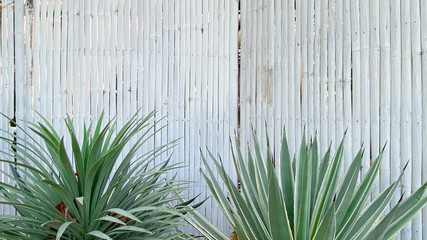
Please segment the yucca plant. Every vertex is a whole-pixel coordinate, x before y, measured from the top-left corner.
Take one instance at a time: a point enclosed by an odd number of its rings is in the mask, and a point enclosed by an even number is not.
[[[186,238],[185,234],[177,231],[177,227],[182,225],[182,218],[192,200],[176,205],[177,199],[182,199],[176,193],[187,187],[186,182],[166,178],[164,174],[182,166],[177,164],[169,165],[169,160],[160,160],[159,156],[171,147],[174,143],[161,146],[136,156],[142,145],[155,134],[154,124],[149,121],[154,116],[153,112],[139,119],[136,114],[117,132],[115,128],[115,122],[110,121],[103,127],[103,114],[92,129],[92,124],[88,127],[84,127],[82,142],[78,142],[74,127],[70,117],[65,120],[73,153],[67,153],[64,137],[60,137],[51,125],[44,118],[42,123],[34,124],[29,123],[30,130],[23,139],[14,135],[0,139],[10,146],[6,149],[2,149],[2,153],[10,158],[0,160],[10,165],[10,174],[2,170],[2,174],[13,180],[15,184],[0,183],[0,204],[12,206],[18,215],[0,215],[0,239],[177,239]],[[42,144],[33,139],[36,134],[42,141]],[[129,145],[129,150],[123,152],[125,145]],[[153,167],[155,159],[158,167]]]
[[[316,138],[307,145],[304,137],[296,160],[290,156],[287,141],[284,134],[282,140],[280,158],[275,161],[272,156],[267,136],[267,151],[265,155],[262,154],[256,135],[253,134],[254,150],[247,152],[247,159],[244,158],[240,148],[236,140],[233,156],[234,163],[241,189],[236,188],[235,179],[230,178],[222,163],[209,154],[219,175],[227,189],[228,193],[224,193],[219,182],[203,155],[206,170],[203,175],[214,199],[215,199],[237,234],[239,240],[249,240],[328,239],[393,239],[400,231],[427,203],[426,191],[427,183],[423,184],[415,193],[400,201],[387,212],[386,211],[398,186],[401,176],[373,200],[369,201],[374,183],[380,167],[382,153],[373,161],[370,168],[358,185],[359,172],[362,160],[363,150],[359,151],[348,170],[340,178],[340,171],[343,159],[343,140],[339,146],[335,155],[331,157],[329,149],[321,160],[318,156],[318,146]],[[229,239],[198,213],[192,213],[193,225],[209,239]]]

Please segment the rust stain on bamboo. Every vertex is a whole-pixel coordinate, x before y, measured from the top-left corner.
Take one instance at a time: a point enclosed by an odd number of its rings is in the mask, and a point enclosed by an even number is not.
[[[274,74],[273,69],[268,67],[264,67],[262,73],[262,97],[265,102],[270,106],[272,105],[273,99],[273,93],[274,83],[273,85]]]

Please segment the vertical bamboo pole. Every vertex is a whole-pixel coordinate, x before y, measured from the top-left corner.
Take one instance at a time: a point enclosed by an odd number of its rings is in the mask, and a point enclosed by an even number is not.
[[[337,144],[342,140],[344,132],[344,114],[343,112],[347,105],[344,105],[344,91],[345,82],[343,76],[343,41],[343,30],[344,22],[343,15],[344,17],[343,1],[336,1],[335,15],[335,66],[336,72],[335,105],[335,112],[336,110],[335,119],[335,140]],[[349,151],[346,148],[345,151]],[[346,160],[344,158],[344,163]]]
[[[390,166],[391,170],[391,182],[396,181],[400,173],[400,150],[401,152],[400,144],[401,110],[401,41],[400,10],[400,1],[396,0],[390,0],[391,14],[390,12],[391,26],[391,96],[393,96],[391,99],[391,127],[390,150],[391,162]],[[396,204],[400,198],[400,194],[395,194],[391,203],[393,207]],[[399,186],[397,192],[401,192],[401,186]],[[396,239],[400,239],[399,235]]]
[[[301,1],[295,1],[296,6],[295,17],[295,46],[294,44],[295,49],[294,53],[295,53],[294,59],[295,63],[294,68],[295,78],[292,80],[296,82],[293,90],[295,94],[295,101],[294,99],[295,107],[295,140],[298,145],[300,144],[302,137],[303,128],[301,116],[301,70],[302,72],[301,64],[301,37],[302,39],[301,32],[301,15],[302,11],[301,6]]]
[[[360,94],[361,90],[361,77],[360,73],[361,69],[360,64],[360,32],[359,9],[359,0],[354,0],[356,1],[351,1],[351,14],[350,12],[351,21],[352,41],[351,39],[352,57],[352,108],[353,112],[352,119],[352,148],[353,156],[355,156],[359,150],[359,147],[361,143],[361,98]]]
[[[104,35],[104,50],[105,56],[104,64],[104,76],[103,99],[104,106],[103,110],[105,115],[108,119],[110,116],[110,108],[112,104],[110,101],[111,91],[110,81],[113,76],[111,75],[112,63],[111,61],[112,57],[112,34],[111,36],[112,28],[111,26],[112,20],[111,0],[107,0],[104,5],[105,17],[104,26],[101,27],[101,36]],[[139,64],[139,59],[138,62]]]
[[[15,27],[14,31],[15,51],[15,84],[14,88],[15,94],[16,104],[14,112],[16,119],[19,124],[24,118],[26,98],[27,96],[25,93],[25,85],[26,81],[25,76],[25,42],[24,37],[25,32],[24,28],[25,24],[24,19],[24,0],[15,0]],[[24,137],[18,130],[17,134]]]
[[[290,0],[288,2],[288,25],[287,29],[288,33],[288,60],[289,84],[288,86],[290,90],[288,95],[289,103],[289,126],[287,127],[288,131],[287,132],[289,144],[289,150],[292,156],[296,151],[297,147],[295,142],[296,122],[296,111],[295,109],[296,105],[295,100],[295,95],[296,83],[299,79],[296,79],[295,68],[295,36],[295,20],[294,1]]]
[[[85,9],[84,13],[85,19],[85,24],[81,27],[84,27],[85,49],[84,47],[85,57],[84,55],[85,63],[84,69],[85,77],[85,81],[81,83],[84,87],[84,111],[84,122],[90,121],[90,119],[96,119],[96,114],[98,105],[97,96],[97,90],[98,86],[97,75],[99,71],[97,62],[98,60],[98,55],[97,50],[100,46],[98,45],[97,32],[97,22],[99,18],[99,14],[95,14],[97,6],[96,1],[84,1]]]
[[[352,141],[353,138],[352,133],[352,95],[352,80],[351,82],[352,74],[352,41],[351,18],[351,0],[345,0],[343,4],[343,42],[343,85],[344,117],[343,116],[344,124],[344,129],[346,129],[346,135],[344,145],[345,150],[344,153],[344,169],[348,169],[351,163],[353,158]],[[357,146],[354,147],[358,148]]]
[[[5,60],[7,55],[6,54],[6,38],[3,36],[6,36],[6,29],[8,29],[2,25],[6,23],[7,18],[5,17],[7,16],[6,11],[4,5],[7,1],[4,1],[2,6],[1,7],[1,11],[2,11],[0,28],[1,30],[1,34],[2,38],[0,38],[0,51],[1,55],[0,62],[0,76],[2,80],[0,82],[0,99],[2,103],[5,103],[6,94],[4,92],[3,84],[4,84],[6,77],[6,62]],[[6,206],[2,204],[0,206],[0,214],[5,214],[5,210]],[[5,180],[6,175],[3,173],[0,174],[0,181],[5,182],[6,178]],[[0,118],[0,126],[4,126],[8,124],[4,123],[6,122],[4,118]],[[6,170],[5,165],[7,164],[1,163],[0,164],[0,169],[5,170]],[[0,111],[4,112],[5,105],[4,104],[0,104]],[[3,149],[5,144],[1,140],[0,144],[0,148]],[[1,152],[0,154],[0,158],[5,158]],[[0,133],[0,136],[3,137],[4,133]]]
[[[249,82],[249,61],[250,57],[249,52],[249,44],[250,38],[248,37],[250,28],[248,27],[249,19],[248,8],[250,1],[240,1],[240,29],[239,33],[240,45],[240,71],[239,76],[240,80],[239,89],[239,103],[240,107],[239,118],[240,119],[239,124],[237,131],[240,137],[240,144],[244,150],[246,145],[247,140],[246,135],[248,127],[247,118],[249,117],[247,88],[248,89],[247,83]],[[246,150],[242,153],[246,156]],[[205,16],[205,10],[204,13]]]
[[[412,128],[412,148],[411,167],[412,165],[411,193],[413,193],[422,185],[422,174],[420,170],[422,169],[422,76],[421,72],[422,66],[421,52],[420,11],[420,2],[412,0],[410,3],[410,20],[411,40],[412,82],[411,96],[412,104],[411,122]],[[412,221],[411,239],[422,239],[422,232],[423,234],[421,214],[417,214]]]
[[[131,92],[129,97],[130,99],[130,116],[134,115],[138,109],[137,103],[138,97],[137,84],[138,86],[138,38],[139,34],[138,29],[139,25],[138,24],[138,7],[137,0],[132,0],[130,4],[131,4],[130,9],[130,38],[130,49],[131,47],[130,54],[130,84],[129,88]],[[166,65],[168,64],[163,64]],[[163,115],[163,110],[162,113]]]
[[[319,60],[320,68],[320,131],[319,135],[321,139],[320,140],[320,145],[323,153],[325,152],[329,145],[328,118],[327,114],[328,112],[328,105],[327,78],[328,78],[327,74],[328,66],[327,64],[328,60],[327,49],[328,37],[327,33],[328,11],[328,3],[326,0],[321,2],[321,8],[320,12],[321,16],[320,29],[320,62]]]
[[[47,81],[47,58],[46,60],[47,54],[47,30],[48,26],[47,19],[47,0],[41,0],[40,19],[40,83],[39,81],[40,87],[40,114],[47,117],[47,86],[50,82]],[[38,122],[40,120],[39,116],[35,115]]]
[[[421,31],[421,56],[422,70],[421,74],[422,80],[422,127],[422,159],[427,159],[427,54],[425,54],[427,51],[427,1],[420,1]],[[427,239],[427,208],[422,209],[422,219],[423,239]],[[422,177],[421,181],[426,183],[427,179],[427,161],[423,160],[421,173],[422,173]]]
[[[280,56],[281,60],[281,89],[289,89],[289,71],[288,73],[289,65],[289,57],[288,59],[289,51],[289,46],[288,42],[289,36],[288,37],[289,32],[287,31],[289,18],[288,15],[288,4],[284,1],[277,1],[281,3],[281,15],[280,13],[281,19],[277,21],[281,21],[281,37],[280,42],[282,45],[281,49],[282,49]],[[280,94],[281,98],[281,117],[282,123],[280,127],[286,129],[286,133],[289,131],[289,101],[288,94]],[[281,137],[285,132],[281,131]],[[281,143],[281,139],[279,142]]]
[[[315,99],[314,90],[314,86],[315,82],[314,75],[315,51],[314,53],[315,35],[314,16],[315,6],[315,0],[308,0],[308,14],[307,18],[308,24],[307,28],[308,36],[307,59],[308,57],[307,66],[308,75],[307,84],[308,85],[307,94],[308,102],[306,107],[308,112],[307,117],[307,128],[309,137],[314,137],[314,135],[317,130],[315,127],[314,115],[314,111],[315,102],[317,102],[317,99]],[[304,35],[301,36],[304,37]]]
[[[360,65],[361,83],[360,87],[361,105],[361,137],[364,148],[364,152],[361,171],[362,177],[366,174],[370,166],[370,102],[369,95],[370,97],[370,92],[369,85],[370,79],[369,50],[369,26],[370,22],[369,17],[369,0],[360,0]],[[358,94],[357,92],[354,94]]]
[[[207,134],[206,139],[207,145],[201,148],[209,148],[209,150],[213,150],[213,136],[212,138],[214,128],[213,125],[213,86],[214,82],[213,75],[214,68],[213,67],[213,58],[214,30],[214,1],[210,0],[206,4],[208,5],[206,10],[207,14],[207,26],[206,26],[208,37],[208,44],[207,67],[208,65],[207,74],[207,85],[209,89],[207,91],[207,102],[206,106],[207,114]],[[211,217],[210,218],[217,227],[218,225],[218,220],[216,217],[219,209],[217,208],[215,202],[209,198],[208,202],[207,217]]]
[[[109,90],[110,88],[109,97],[110,95],[109,104],[109,108],[110,118],[116,116],[117,112],[117,95],[116,91],[117,75],[117,17],[118,13],[117,2],[114,0],[110,0],[111,6],[110,10],[111,18],[110,23],[111,21],[111,33],[110,31],[111,37],[109,46],[111,57],[110,65],[109,84]]]
[[[383,153],[383,161],[381,166],[380,185],[380,192],[384,191],[390,184],[390,132],[391,124],[390,126],[391,95],[391,70],[390,66],[391,62],[390,55],[390,46],[391,42],[390,35],[390,0],[381,0],[380,3],[380,51],[380,122],[380,147],[385,146],[388,141],[388,143]]]
[[[380,41],[379,28],[380,30],[379,21],[379,0],[370,0],[369,3],[369,18],[370,22],[369,29],[369,46],[370,78],[370,87],[369,85],[370,93],[370,123],[371,155],[373,160],[378,156],[381,149],[379,145],[380,125],[380,82]],[[376,197],[379,193],[379,180],[377,180],[374,185],[372,193],[372,199]]]
[[[82,42],[79,44],[83,45],[83,55],[84,65],[81,69],[83,78],[84,80],[79,84],[82,89],[82,113],[83,123],[88,123],[91,119],[91,114],[95,115],[96,110],[98,102],[97,101],[96,89],[97,87],[97,50],[94,48],[98,48],[97,38],[96,23],[99,17],[98,15],[94,16],[96,11],[95,6],[96,6],[95,1],[85,1],[81,3],[84,7],[84,11],[81,12],[84,17],[84,21],[82,25],[84,38],[84,43]]]
[[[320,36],[321,26],[321,15],[322,17],[321,8],[321,1],[315,1],[315,8],[314,17],[315,15],[314,23],[315,27],[314,32],[315,36],[314,43],[314,74],[313,85],[314,107],[314,129],[317,134],[318,138],[319,146],[319,152],[322,156],[326,150],[323,145],[322,144],[322,139],[319,133],[321,129],[321,124],[320,111],[321,107],[320,102],[321,101],[320,94],[320,80],[321,82],[320,73],[320,68],[321,64],[320,59],[320,52],[321,40]]]
[[[97,64],[96,68],[98,69],[96,77],[97,77],[97,88],[93,90],[96,92],[98,103],[96,110],[92,115],[92,120],[98,119],[102,111],[105,115],[105,109],[108,104],[108,95],[106,90],[108,83],[106,80],[107,68],[105,67],[107,59],[108,41],[107,43],[108,37],[105,33],[105,27],[107,19],[107,8],[110,4],[106,1],[95,1],[95,9],[97,6],[98,15],[98,19],[96,31],[97,35],[98,48],[96,49],[97,57]],[[135,32],[135,36],[137,36],[136,31]],[[134,60],[137,61],[137,59]]]
[[[335,30],[336,24],[335,20],[336,10],[335,11],[336,4],[336,0],[329,0],[328,19],[329,17],[328,26],[327,57],[327,95],[328,105],[327,110],[328,118],[328,139],[331,144],[331,148],[334,149],[337,141],[335,133],[336,133],[336,110],[335,106],[336,98],[336,54],[336,41]]]
[[[274,61],[273,65],[274,71],[274,97],[273,101],[274,107],[274,129],[272,133],[274,137],[271,141],[274,141],[274,153],[275,159],[279,159],[280,155],[280,149],[282,130],[285,122],[282,110],[283,107],[282,96],[281,92],[283,84],[282,83],[286,81],[283,77],[283,67],[282,56],[283,52],[282,35],[282,1],[274,1],[274,26],[276,30],[276,40],[274,43]],[[276,167],[279,167],[280,161],[276,161]]]
[[[62,85],[63,87],[61,76],[61,67],[64,63],[61,60],[61,14],[62,16],[61,9],[61,1],[55,1],[53,6],[54,10],[53,18],[53,50],[54,48],[53,55],[53,78],[54,82],[53,91],[53,109],[52,114],[54,126],[60,131],[60,134],[63,134],[63,125],[61,119],[62,118],[61,111],[63,104],[61,94]],[[64,18],[63,21],[67,21]],[[64,13],[65,16],[65,10]]]
[[[67,51],[65,52],[67,59],[67,68],[66,66],[67,71],[65,79],[66,79],[66,110],[71,118],[73,115],[73,111],[72,104],[73,92],[72,92],[74,85],[73,86],[74,78],[74,64],[75,64],[73,44],[75,35],[74,33],[74,29],[75,5],[75,1],[68,1],[68,16],[69,14],[68,23],[68,30],[66,34],[62,34],[65,40],[67,36],[69,36],[67,42],[63,42],[66,47]]]
[[[300,24],[296,27],[300,29],[300,42],[301,46],[300,51],[300,70],[301,74],[300,79],[300,87],[297,88],[300,92],[301,100],[301,123],[305,133],[307,138],[309,138],[311,133],[309,130],[310,126],[307,125],[308,119],[308,110],[309,106],[308,93],[309,84],[308,79],[308,39],[310,32],[308,32],[308,1],[298,1],[301,2],[299,11],[297,8],[300,15],[300,19],[298,20]]]
[[[232,139],[239,137],[236,135],[238,128],[238,94],[239,62],[239,44],[238,46],[239,37],[238,33],[239,29],[238,23],[239,19],[239,3],[236,1],[230,1],[229,10],[230,17],[229,24],[230,39],[229,40],[229,52],[230,80],[230,90],[229,97],[230,95],[229,109],[230,113],[229,122],[230,128],[228,133]],[[237,176],[232,165],[232,157],[233,156],[229,155],[230,167],[231,171],[230,173],[233,180],[237,181]],[[229,151],[231,145],[224,151]]]
[[[421,33],[421,42],[422,64],[422,124],[422,159],[427,159],[427,54],[425,54],[427,51],[427,1],[420,1]],[[422,234],[423,239],[427,239],[427,208],[422,209],[422,227],[423,231]],[[422,182],[427,182],[427,161],[423,160],[422,163]]]
[[[189,57],[189,62],[190,70],[189,68],[188,86],[189,84],[188,91],[188,127],[188,140],[189,144],[185,147],[187,147],[189,163],[190,168],[187,176],[194,181],[201,181],[197,177],[198,172],[193,169],[196,163],[195,158],[195,151],[197,148],[198,143],[196,135],[198,131],[196,123],[196,117],[197,111],[196,107],[198,99],[197,96],[198,86],[196,81],[200,79],[196,79],[196,72],[197,70],[195,65],[196,43],[196,36],[197,32],[196,19],[197,14],[195,8],[197,3],[193,2],[195,3],[190,3],[189,10],[188,14],[190,17],[188,24],[190,35],[188,39],[189,43],[189,47],[186,53]],[[195,185],[194,183],[190,185],[189,196],[194,196],[195,190],[194,192]]]
[[[401,38],[402,40],[401,45],[402,47],[401,52],[402,56],[401,68],[402,70],[401,75],[402,77],[400,86],[401,86],[401,127],[401,135],[400,140],[401,150],[400,169],[402,169],[409,160],[410,164],[402,178],[402,194],[405,193],[409,194],[411,191],[411,177],[413,164],[411,148],[413,143],[411,137],[412,124],[411,123],[411,113],[412,109],[411,98],[412,93],[411,72],[411,31],[410,24],[411,20],[410,11],[410,1],[405,1],[400,3],[401,9]],[[401,239],[411,239],[411,222],[401,230]]]

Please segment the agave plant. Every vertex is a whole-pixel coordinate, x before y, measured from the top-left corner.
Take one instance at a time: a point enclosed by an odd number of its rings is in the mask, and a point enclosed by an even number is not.
[[[135,114],[119,131],[115,131],[115,122],[109,121],[103,128],[103,114],[92,130],[92,124],[88,127],[84,127],[82,142],[78,142],[73,124],[70,118],[66,120],[72,151],[71,155],[67,152],[64,137],[60,138],[52,126],[44,118],[42,123],[30,124],[31,131],[26,133],[26,138],[18,138],[14,135],[1,139],[11,147],[1,152],[10,158],[0,160],[10,165],[10,173],[1,171],[16,183],[13,184],[0,183],[0,204],[12,206],[18,215],[0,215],[0,239],[179,239],[187,237],[175,228],[182,225],[182,217],[192,200],[177,205],[172,204],[182,197],[175,194],[187,186],[185,182],[165,178],[164,174],[179,167],[179,164],[169,165],[169,159],[160,161],[159,155],[171,147],[173,143],[158,147],[139,156],[135,156],[142,145],[154,135],[154,126],[149,120],[154,116],[153,112],[139,119]],[[132,138],[133,144],[128,151],[122,151]],[[34,140],[35,134],[39,136],[45,146]],[[150,167],[157,158],[157,167]]]
[[[423,184],[417,191],[402,201],[402,199],[386,213],[386,211],[397,188],[402,175],[372,201],[368,201],[377,175],[380,167],[382,153],[373,161],[371,167],[358,185],[359,172],[362,160],[363,150],[359,151],[348,170],[340,178],[340,170],[343,160],[343,140],[332,158],[329,149],[321,160],[318,156],[318,145],[316,139],[307,145],[304,137],[301,144],[298,159],[291,158],[284,133],[282,140],[280,158],[274,163],[267,134],[267,153],[263,157],[255,132],[253,136],[254,150],[247,152],[247,159],[244,158],[241,150],[236,140],[233,155],[234,164],[242,189],[237,188],[234,182],[227,173],[222,163],[209,154],[219,175],[224,183],[228,191],[227,196],[223,191],[218,181],[204,156],[202,157],[207,171],[203,175],[214,198],[234,229],[239,240],[264,240],[271,239],[276,240],[299,239],[393,239],[400,231],[427,203],[426,191],[427,183]],[[224,235],[198,213],[192,213],[193,225],[209,239],[229,239]]]

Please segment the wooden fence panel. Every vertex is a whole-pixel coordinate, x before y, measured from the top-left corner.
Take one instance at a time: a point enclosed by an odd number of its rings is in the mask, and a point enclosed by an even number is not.
[[[427,180],[427,162],[421,160],[427,157],[427,61],[425,52],[427,47],[427,5],[425,1],[379,0],[318,0],[287,1],[273,0],[199,0],[144,1],[132,0],[32,0],[2,0],[0,64],[0,112],[11,118],[16,117],[26,130],[23,120],[40,121],[36,111],[53,123],[62,135],[65,131],[63,119],[68,113],[74,120],[79,134],[84,123],[98,118],[103,110],[109,119],[117,115],[117,125],[121,127],[139,108],[141,116],[157,108],[156,122],[163,116],[162,124],[168,124],[162,133],[154,137],[142,148],[142,152],[178,138],[182,138],[174,150],[173,162],[182,162],[189,166],[177,173],[180,178],[197,181],[185,194],[192,196],[202,192],[200,199],[210,196],[207,187],[201,177],[200,149],[206,155],[207,147],[215,156],[220,155],[235,180],[231,162],[229,137],[237,135],[243,147],[250,146],[252,128],[258,133],[262,147],[266,148],[264,131],[268,133],[277,158],[282,134],[285,128],[291,152],[296,154],[304,131],[308,138],[317,133],[320,154],[324,154],[330,145],[335,150],[345,130],[345,169],[362,144],[365,149],[361,178],[372,161],[386,144],[378,185],[374,187],[372,198],[394,181],[408,160],[409,166],[392,202],[396,203],[401,194],[412,192]],[[399,239],[427,239],[427,209],[400,234]],[[226,234],[232,231],[210,197],[201,211]],[[0,127],[10,133],[15,131],[6,119],[0,118]],[[1,207],[0,213],[13,213],[12,209]],[[23,137],[23,131],[16,130],[16,134]],[[2,175],[1,181],[10,181]]]
[[[154,109],[158,111],[153,121],[160,122],[155,130],[164,125],[169,125],[142,148],[142,152],[182,137],[173,151],[173,162],[181,162],[188,166],[178,172],[179,178],[194,181],[187,193],[188,197],[203,193],[198,200],[202,200],[210,195],[200,173],[202,167],[199,148],[205,153],[207,146],[215,156],[221,155],[222,160],[231,168],[229,136],[234,137],[238,129],[238,2],[221,0],[207,1],[193,1],[187,0],[163,1],[110,0],[104,1],[34,0],[31,5],[21,0],[14,1],[8,0],[2,2],[2,18],[0,111],[10,117],[17,116],[18,122],[40,120],[36,111],[53,123],[61,135],[65,133],[63,118],[68,114],[75,120],[78,135],[85,122],[97,120],[103,110],[109,119],[117,115],[117,126],[121,126],[140,108],[140,114],[146,114]],[[230,234],[231,229],[213,201],[209,200],[200,210],[223,231]],[[14,131],[2,117],[0,123],[4,131]],[[1,213],[11,213],[12,209],[1,208]],[[2,181],[9,181],[2,174]],[[8,169],[3,163],[2,169]]]
[[[363,144],[364,151],[361,178],[385,145],[385,150],[378,183],[374,186],[372,198],[394,181],[408,161],[410,166],[406,171],[393,202],[394,205],[402,193],[405,197],[425,182],[426,163],[422,160],[426,155],[426,113],[425,67],[424,54],[426,46],[426,1],[375,0],[371,1],[363,0],[345,1],[323,0],[314,2],[314,12],[311,0],[303,1],[252,1],[244,3],[246,11],[241,12],[243,30],[241,43],[242,59],[241,91],[241,139],[248,141],[249,135],[248,126],[255,126],[257,131],[263,131],[263,124],[257,121],[266,121],[269,130],[275,129],[275,133],[268,133],[273,137],[285,125],[291,152],[295,154],[303,131],[310,137],[317,132],[320,142],[320,153],[323,154],[330,145],[334,150],[346,129],[345,153],[345,169]],[[401,232],[400,239],[426,239],[426,210],[418,216]],[[272,103],[267,101],[265,88],[267,84],[275,90]],[[248,105],[247,98],[257,103],[255,113],[246,111]],[[264,69],[272,69],[271,75],[277,79],[271,85],[267,75],[263,74]],[[272,118],[278,115],[277,109],[282,109],[282,122]],[[262,46],[271,46],[288,51],[271,51]],[[267,27],[264,22],[265,13],[272,20]],[[276,59],[271,67],[268,61],[263,61],[264,57]],[[257,92],[247,91],[248,86],[256,86]],[[270,109],[274,109],[274,114],[266,116]],[[274,97],[280,94],[288,96],[283,98]],[[258,25],[265,25],[262,32]],[[287,61],[283,61],[283,55],[287,55]],[[250,75],[245,71],[257,71]],[[311,54],[314,48],[314,62]],[[265,28],[275,33],[265,32]],[[280,143],[275,142],[276,149]]]

